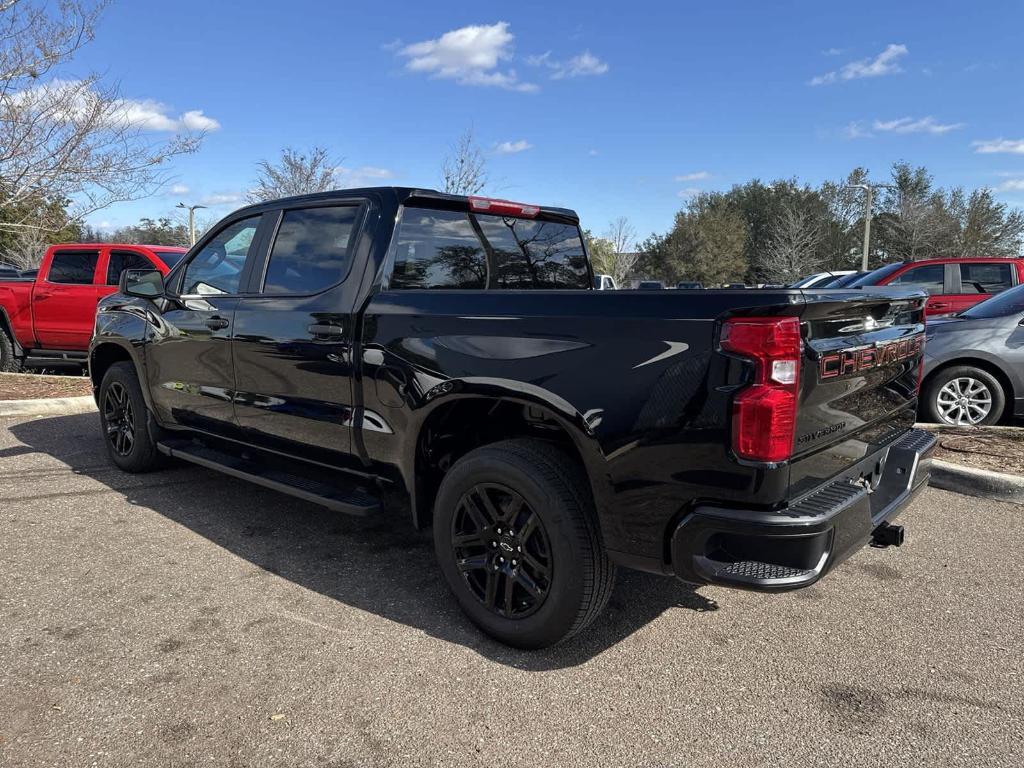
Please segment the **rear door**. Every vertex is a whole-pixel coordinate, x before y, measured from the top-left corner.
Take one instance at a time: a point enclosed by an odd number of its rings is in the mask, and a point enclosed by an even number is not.
[[[1017,284],[1017,273],[1015,261],[1007,259],[995,259],[988,261],[967,261],[952,265],[954,273],[953,291],[945,298],[950,302],[950,312],[955,313],[963,311],[980,302]]]
[[[168,299],[146,349],[147,373],[152,400],[161,420],[229,436],[238,436],[233,403],[235,384],[231,345],[232,326],[237,305],[264,238],[264,217],[258,214],[231,220],[206,237],[191,253],[189,261],[175,273],[168,284]]]
[[[241,298],[236,311],[232,340],[236,380],[236,413],[245,440],[258,446],[341,467],[350,463],[354,417],[351,352],[356,329],[355,303],[369,244],[359,233],[372,205],[365,199],[341,199],[328,203],[283,209],[266,215],[273,218],[266,256],[253,274],[247,295]]]
[[[914,424],[924,340],[924,301],[908,292],[869,287],[860,290],[839,291],[817,297],[807,293],[808,303],[802,315],[804,346],[794,455],[791,480],[796,495],[817,485],[910,428]]]
[[[86,350],[91,337],[99,295],[98,278],[101,248],[58,249],[54,251],[47,273],[42,279],[37,279],[33,293],[33,315],[36,337],[41,347],[54,350]]]
[[[947,315],[954,312],[954,305],[950,297],[955,291],[955,264],[927,263],[908,267],[898,272],[883,284],[923,289],[928,292],[927,313],[928,317]]]

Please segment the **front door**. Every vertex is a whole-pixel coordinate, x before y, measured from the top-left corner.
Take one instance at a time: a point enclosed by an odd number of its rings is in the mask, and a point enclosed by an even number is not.
[[[33,316],[36,337],[41,348],[54,350],[86,350],[92,334],[99,295],[95,280],[100,258],[100,249],[57,249],[53,254],[49,268],[44,278],[36,282],[33,293]]]
[[[248,443],[338,467],[351,463],[353,414],[351,353],[356,317],[353,312],[360,275],[352,274],[355,243],[366,208],[359,200],[287,210],[265,215],[278,218],[264,267],[255,269],[249,294],[241,299],[235,314],[233,341],[236,383],[236,415]]]
[[[238,435],[234,411],[234,371],[231,348],[232,328],[247,267],[251,266],[250,252],[255,252],[261,216],[251,216],[230,222],[200,244],[187,264],[175,274],[168,286],[168,298],[146,350],[147,373],[154,406],[161,422],[186,426],[231,437]]]

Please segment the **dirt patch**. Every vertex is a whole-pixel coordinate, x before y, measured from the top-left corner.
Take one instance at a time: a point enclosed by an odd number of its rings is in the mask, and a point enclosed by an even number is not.
[[[83,376],[53,376],[47,375],[0,373],[0,401],[11,400],[44,399],[84,396],[92,394],[91,380]]]
[[[933,429],[938,438],[935,458],[976,468],[1012,474],[1024,474],[1024,428],[1010,427],[993,428],[989,427],[952,427]]]

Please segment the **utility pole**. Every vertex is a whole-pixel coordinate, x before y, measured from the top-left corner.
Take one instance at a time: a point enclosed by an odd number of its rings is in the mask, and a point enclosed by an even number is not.
[[[189,227],[190,245],[194,246],[196,241],[195,226],[195,210],[207,208],[206,206],[197,204],[195,205],[189,206],[181,202],[175,207],[188,210],[189,214]]]
[[[868,271],[868,266],[870,243],[870,236],[873,210],[874,194],[874,190],[878,188],[893,188],[892,185],[865,183],[867,184],[856,184],[846,185],[846,189],[859,189],[865,192],[864,232],[861,271]]]

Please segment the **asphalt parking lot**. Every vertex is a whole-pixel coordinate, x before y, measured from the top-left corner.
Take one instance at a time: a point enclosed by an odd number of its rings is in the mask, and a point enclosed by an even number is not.
[[[125,476],[107,464],[93,414],[27,420],[0,419],[0,766],[174,766],[197,765],[345,766],[427,765],[660,766],[866,765],[1018,766],[1024,763],[1024,610],[1020,575],[1024,558],[1024,508],[929,489],[905,515],[908,543],[899,550],[863,550],[824,582],[800,592],[772,597],[715,588],[693,589],[672,580],[622,572],[609,609],[586,634],[565,646],[539,653],[516,652],[486,639],[463,620],[436,573],[428,535],[412,532],[403,519],[353,520],[201,469],[181,467],[146,476]]]

